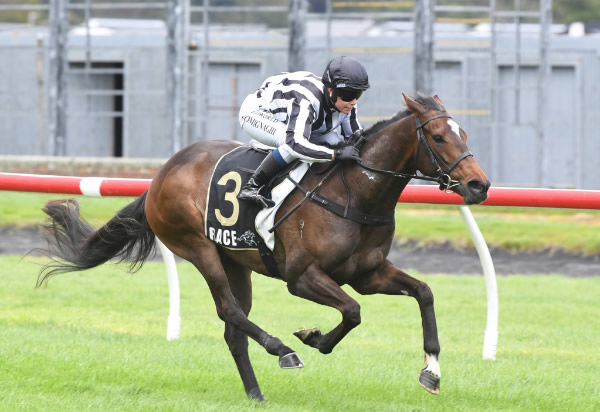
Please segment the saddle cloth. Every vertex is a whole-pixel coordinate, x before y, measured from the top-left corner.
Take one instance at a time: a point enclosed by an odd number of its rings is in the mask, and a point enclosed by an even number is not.
[[[240,201],[236,198],[238,193],[267,154],[265,150],[256,149],[249,146],[240,146],[223,155],[218,161],[214,169],[207,195],[207,206],[205,216],[205,235],[219,245],[231,249],[259,249],[258,242],[261,241],[272,251],[275,243],[274,233],[270,233],[269,229],[273,227],[276,213],[285,199],[293,190],[296,186],[288,179],[284,179],[271,188],[271,198],[275,203],[274,207],[262,209],[255,202]],[[310,165],[302,161],[287,173],[295,181],[299,183]]]

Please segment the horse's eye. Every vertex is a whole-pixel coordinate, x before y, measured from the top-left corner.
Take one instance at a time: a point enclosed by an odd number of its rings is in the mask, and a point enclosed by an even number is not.
[[[437,143],[443,143],[444,141],[443,137],[440,135],[436,134],[432,136],[433,140]]]

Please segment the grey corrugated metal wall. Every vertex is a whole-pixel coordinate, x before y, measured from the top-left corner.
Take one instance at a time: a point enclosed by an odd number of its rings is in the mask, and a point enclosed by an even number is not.
[[[88,156],[167,157],[172,151],[166,94],[167,61],[165,47],[166,30],[154,24],[154,28],[118,29],[92,32],[92,60],[94,64],[109,64],[113,68],[99,67],[88,75],[78,74],[72,65],[69,76],[69,106],[67,154]],[[497,169],[491,177],[495,184],[535,186],[537,182],[536,117],[537,99],[535,91],[539,58],[536,38],[523,39],[521,59],[520,120],[515,120],[513,83],[514,57],[510,52],[498,54],[498,109],[495,125],[490,112],[490,58],[484,44],[490,37],[464,32],[445,38],[443,33],[436,36],[434,89],[469,134],[469,143],[478,160],[488,172]],[[596,170],[596,160],[600,155],[600,132],[593,122],[600,114],[600,37],[570,38],[566,36],[554,36],[551,43],[552,75],[547,85],[548,111],[547,138],[544,155],[549,165],[544,181],[546,186],[600,189],[600,178]],[[258,28],[239,30],[213,29],[210,40],[209,88],[204,92],[201,77],[203,54],[201,48],[189,51],[188,112],[185,121],[187,143],[206,138],[246,139],[237,125],[237,108],[247,93],[256,89],[267,75],[287,69],[287,40],[285,32]],[[48,38],[44,28],[23,27],[0,30],[0,154],[47,154]],[[348,54],[362,60],[369,71],[372,87],[359,102],[362,123],[365,127],[402,109],[400,92],[414,93],[413,36],[405,32],[387,36],[332,37],[329,51],[323,36],[314,34],[320,26],[313,22],[307,31],[306,68],[320,74],[330,55]],[[69,62],[80,65],[85,62],[85,36],[75,30],[69,34]],[[499,50],[510,50],[512,39],[508,36],[500,41]],[[202,46],[203,30],[191,32],[191,39]],[[206,117],[202,102],[208,92],[209,109]],[[121,76],[123,91],[118,91],[114,82]],[[493,149],[491,136],[497,137],[498,147]],[[122,121],[114,123],[115,111]]]

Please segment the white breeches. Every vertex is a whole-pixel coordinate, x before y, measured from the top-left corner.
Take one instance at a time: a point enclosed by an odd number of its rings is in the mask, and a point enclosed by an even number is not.
[[[254,92],[247,96],[240,107],[239,118],[240,125],[245,132],[253,138],[266,145],[273,147],[278,147],[285,144],[287,125],[277,119],[267,110],[261,108],[261,102]]]
[[[297,157],[294,153],[286,149],[287,125],[283,122],[276,119],[272,113],[261,106],[262,102],[254,93],[247,95],[240,108],[239,119],[241,127],[247,134],[261,143],[272,147],[279,148],[279,151],[284,160],[289,163]],[[325,144],[331,146],[335,146],[343,142],[344,138],[338,134],[336,130],[331,130],[323,134],[312,133],[310,140],[312,144]]]

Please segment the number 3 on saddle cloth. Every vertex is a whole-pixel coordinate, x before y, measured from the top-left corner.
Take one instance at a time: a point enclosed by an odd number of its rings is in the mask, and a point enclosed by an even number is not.
[[[237,197],[238,193],[267,154],[266,150],[256,149],[249,146],[241,146],[223,155],[216,164],[208,191],[208,198],[206,214],[205,235],[220,246],[232,249],[261,249],[261,243],[273,251],[275,241],[274,234],[267,231],[274,226],[275,214],[287,195],[292,192],[295,186],[289,179],[284,179],[285,175],[277,178],[271,188],[271,197],[275,204],[272,208],[261,209],[255,202],[239,201]],[[287,173],[294,181],[299,182],[308,169],[309,164],[302,161]],[[263,191],[270,189],[266,187]]]

